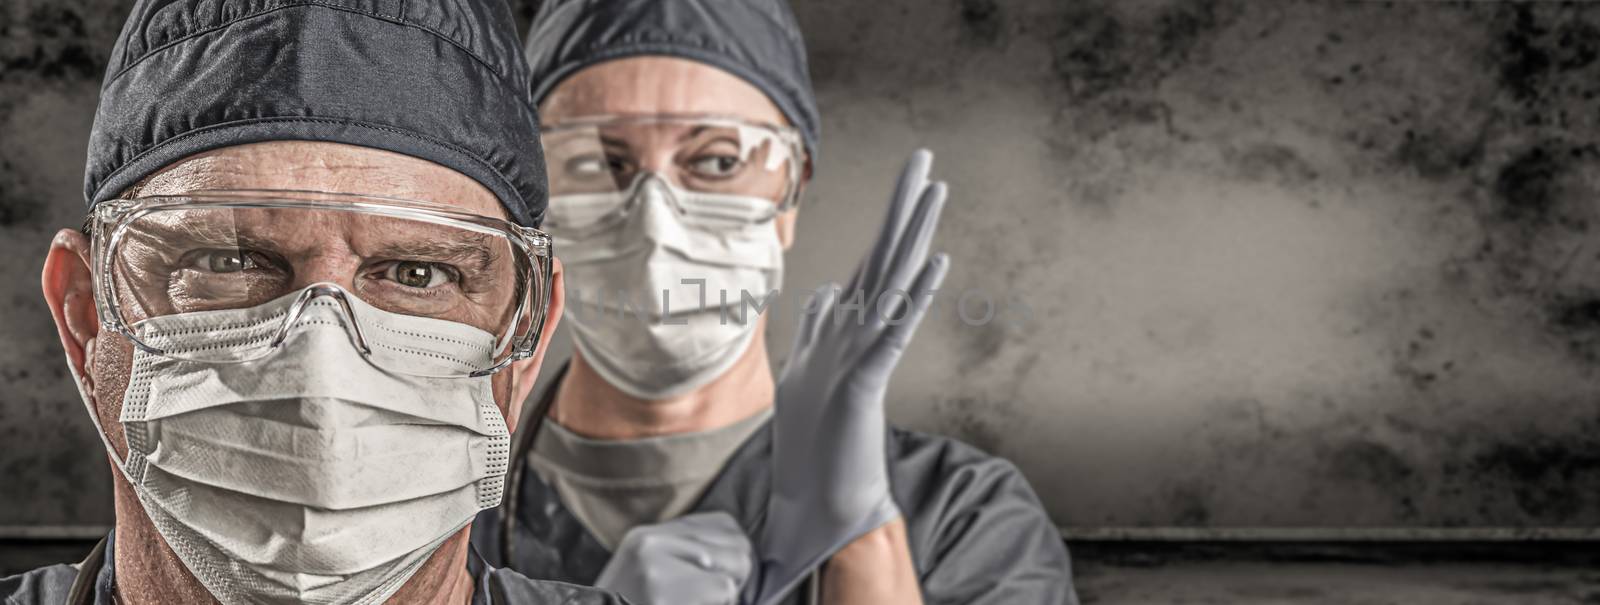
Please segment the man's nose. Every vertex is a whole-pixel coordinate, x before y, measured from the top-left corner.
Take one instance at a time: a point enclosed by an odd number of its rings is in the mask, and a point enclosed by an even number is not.
[[[293,288],[298,291],[316,283],[333,283],[351,292],[356,292],[358,273],[361,269],[361,259],[347,253],[341,254],[322,252],[301,259],[292,265],[293,275]]]

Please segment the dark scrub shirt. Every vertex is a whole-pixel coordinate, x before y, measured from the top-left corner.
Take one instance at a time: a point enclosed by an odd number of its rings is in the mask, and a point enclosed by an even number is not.
[[[0,595],[5,598],[4,605],[115,605],[115,579],[112,534],[98,544],[85,561],[76,565],[61,564],[42,568],[0,580]],[[620,597],[594,589],[553,582],[531,580],[515,572],[488,566],[475,551],[469,558],[469,568],[477,584],[471,603],[475,605],[519,604],[626,605]]]
[[[906,518],[909,544],[926,603],[930,605],[1076,604],[1066,546],[1028,483],[1011,463],[952,439],[892,428],[888,440],[891,487],[894,499]],[[554,490],[522,459],[528,452],[524,441],[512,470],[505,504],[482,512],[474,524],[472,541],[491,564],[507,567],[530,577],[588,585],[593,583],[612,555],[563,504]],[[741,446],[690,512],[725,511],[738,520],[749,536],[761,536],[770,484],[771,425],[770,421]],[[547,410],[555,389],[546,390],[534,414]],[[804,587],[787,602],[804,604],[812,597]]]

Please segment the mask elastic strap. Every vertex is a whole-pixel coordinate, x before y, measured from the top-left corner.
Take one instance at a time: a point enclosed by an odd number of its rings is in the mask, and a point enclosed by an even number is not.
[[[67,360],[69,370],[91,421],[107,453],[113,460],[118,471],[132,484],[133,479],[126,469],[126,461],[115,450],[98,416],[98,412],[86,387],[83,375],[68,356]]]

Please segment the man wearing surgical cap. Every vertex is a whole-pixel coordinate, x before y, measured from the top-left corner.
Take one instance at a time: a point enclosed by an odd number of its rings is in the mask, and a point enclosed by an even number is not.
[[[111,54],[88,148],[84,194],[89,212],[84,228],[59,231],[43,262],[42,286],[77,386],[113,467],[115,527],[79,565],[54,565],[0,581],[0,596],[9,604],[303,603],[622,603],[620,598],[596,589],[536,580],[486,564],[467,540],[475,514],[501,503],[511,434],[563,305],[560,269],[541,230],[548,197],[534,105],[508,8],[499,0],[435,3],[374,0],[143,0],[136,2]]]
[[[888,427],[883,418],[883,399],[890,375],[949,263],[929,248],[946,193],[943,183],[929,181],[931,154],[915,153],[899,180],[878,240],[849,281],[816,295],[779,377],[770,370],[764,334],[766,315],[745,316],[766,294],[779,289],[802,193],[820,149],[820,121],[808,77],[804,44],[784,0],[548,0],[526,34],[534,98],[540,106],[552,199],[547,225],[566,267],[574,356],[553,387],[542,393],[514,451],[508,501],[480,516],[473,538],[490,559],[531,576],[612,588],[638,603],[724,603],[1066,603],[1075,602],[1066,547],[1027,482],[1010,463],[948,438]]]

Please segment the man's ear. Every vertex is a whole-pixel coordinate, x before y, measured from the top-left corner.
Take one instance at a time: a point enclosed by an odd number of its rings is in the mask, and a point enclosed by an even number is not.
[[[94,298],[90,240],[86,235],[76,230],[65,229],[58,232],[51,243],[41,276],[42,291],[55,323],[69,363],[81,380],[85,381],[85,393],[93,393],[89,370],[100,330],[100,326]]]
[[[515,362],[506,370],[512,373],[512,398],[509,404],[508,424],[512,431],[519,425],[522,409],[536,382],[546,354],[564,310],[564,300],[565,296],[563,267],[560,259],[552,259],[552,283],[551,294],[544,325],[538,338],[538,342],[534,355],[527,359]]]

